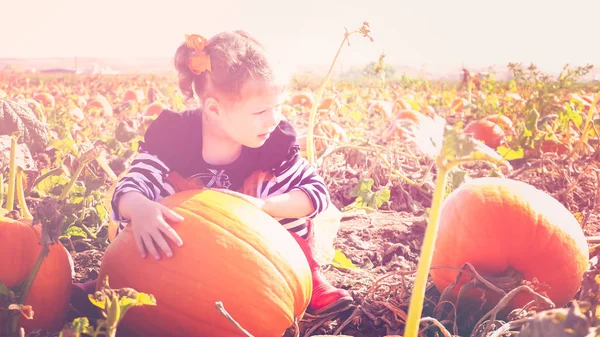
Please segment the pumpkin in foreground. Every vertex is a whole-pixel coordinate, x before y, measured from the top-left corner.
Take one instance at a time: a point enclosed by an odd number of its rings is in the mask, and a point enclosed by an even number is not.
[[[43,329],[51,331],[59,331],[65,323],[69,303],[74,264],[68,251],[59,243],[50,246],[50,251],[43,261],[27,296],[23,301],[25,305],[31,305],[34,315],[32,321],[21,316],[19,323],[28,333],[35,329]],[[20,285],[26,280],[34,265],[43,246],[39,244],[41,233],[41,225],[32,226],[30,220],[25,219],[15,220],[5,217],[0,217],[0,281],[8,287],[15,287]],[[0,333],[5,328],[0,319]],[[0,307],[5,306],[1,302]],[[0,317],[4,316],[0,312]]]
[[[309,304],[312,288],[311,273],[306,259],[301,249],[291,235],[273,218],[244,200],[212,190],[188,190],[171,195],[158,201],[184,217],[184,221],[172,225],[185,243],[179,248],[172,244],[173,257],[159,260],[149,257],[142,259],[136,246],[130,225],[118,234],[106,251],[101,263],[97,288],[106,274],[111,288],[131,287],[138,291],[154,295],[158,305],[135,307],[128,311],[119,327],[119,331],[132,336],[244,336],[241,332],[216,309],[216,302],[221,301],[229,314],[245,329],[255,336],[282,336],[284,332],[302,317]]]
[[[539,288],[559,307],[565,305],[573,298],[580,287],[584,273],[588,267],[589,249],[583,232],[577,220],[560,202],[548,194],[524,182],[501,178],[479,178],[464,184],[451,193],[444,201],[440,210],[439,231],[432,260],[432,267],[450,266],[459,268],[465,263],[471,263],[482,276],[502,276],[511,268],[522,274],[522,278],[527,281],[537,280],[549,288]],[[442,291],[456,280],[457,271],[448,269],[431,269],[431,277],[438,290]],[[521,293],[516,296],[511,303],[511,308],[519,308],[532,300],[532,296]],[[471,278],[464,273],[453,293],[455,299],[459,287]],[[491,305],[495,305],[497,295],[487,292],[488,299],[493,299]],[[479,290],[470,294],[476,299],[482,294]]]

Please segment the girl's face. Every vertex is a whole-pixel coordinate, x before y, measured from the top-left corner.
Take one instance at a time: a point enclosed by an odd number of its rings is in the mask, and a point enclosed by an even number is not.
[[[252,148],[257,148],[263,145],[275,129],[279,124],[282,118],[282,105],[285,99],[284,93],[280,88],[273,84],[259,81],[250,81],[242,87],[240,99],[233,102],[222,102],[225,104],[218,104],[218,123],[224,133],[232,140],[242,145]]]

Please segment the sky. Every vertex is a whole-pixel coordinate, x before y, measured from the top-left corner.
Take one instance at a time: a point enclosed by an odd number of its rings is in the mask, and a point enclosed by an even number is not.
[[[309,0],[220,0],[214,1],[172,0],[152,2],[148,0],[0,0],[0,58],[67,57],[79,56],[136,58],[151,57],[172,57],[178,45],[183,42],[184,34],[197,33],[208,37],[222,30],[244,29],[258,38],[284,63],[293,66],[330,65],[344,34],[344,28],[353,29],[360,27],[364,20],[370,23],[374,43],[359,35],[351,36],[351,47],[345,46],[339,61],[344,66],[364,64],[375,60],[384,51],[388,63],[418,67],[427,66],[464,65],[468,67],[482,67],[494,64],[505,65],[509,62],[534,63],[542,68],[558,70],[565,64],[582,65],[589,63],[600,66],[600,0],[568,0],[539,1],[535,0]]]

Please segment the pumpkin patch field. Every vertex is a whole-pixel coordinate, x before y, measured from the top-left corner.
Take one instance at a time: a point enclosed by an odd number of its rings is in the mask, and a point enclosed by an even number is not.
[[[73,75],[0,72],[0,336],[307,336],[404,337],[600,336],[600,130],[600,83],[581,80],[590,67],[565,68],[559,77],[545,75],[533,65],[509,64],[513,77],[504,81],[491,74],[480,76],[465,69],[456,82],[415,78],[387,78],[379,63],[371,73],[352,80],[295,76],[282,109],[283,117],[295,126],[300,154],[317,169],[329,189],[332,206],[314,219],[314,252],[325,276],[334,286],[347,290],[354,300],[350,308],[319,314],[307,310],[313,289],[309,264],[291,235],[277,221],[241,197],[213,190],[186,190],[159,201],[186,218],[175,227],[186,243],[174,249],[174,257],[157,260],[139,257],[130,227],[115,236],[117,225],[111,218],[111,197],[117,183],[128,170],[149,125],[166,109],[181,111],[195,107],[183,99],[174,74]],[[71,306],[72,283],[95,281],[97,291],[88,297],[101,318],[86,317]]]

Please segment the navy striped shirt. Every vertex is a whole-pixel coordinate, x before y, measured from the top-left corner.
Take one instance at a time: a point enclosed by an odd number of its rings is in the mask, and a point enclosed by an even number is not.
[[[115,221],[121,222],[120,231],[128,221],[120,215],[118,208],[119,197],[128,191],[138,191],[151,200],[157,201],[180,190],[172,177],[177,176],[187,184],[241,191],[248,188],[245,184],[250,176],[254,174],[256,186],[252,185],[252,191],[243,192],[258,197],[282,194],[297,189],[303,190],[312,202],[315,211],[304,218],[276,218],[285,228],[304,237],[306,233],[306,218],[312,218],[326,209],[331,201],[325,184],[314,168],[299,153],[299,147],[296,143],[296,134],[294,128],[288,121],[282,120],[265,144],[259,148],[244,147],[238,159],[228,165],[211,165],[202,159],[202,116],[200,110],[187,110],[179,113],[164,109],[155,121],[150,124],[139,147],[139,152],[132,162],[128,172],[118,183],[112,198],[112,216]]]

